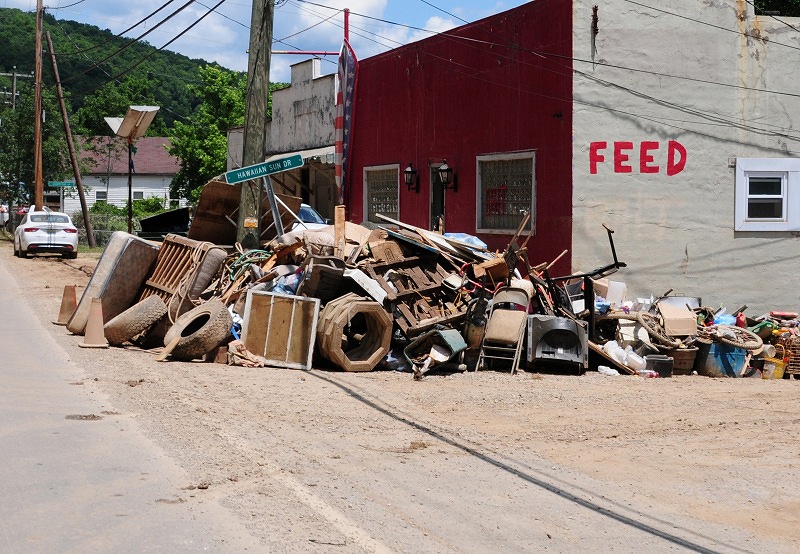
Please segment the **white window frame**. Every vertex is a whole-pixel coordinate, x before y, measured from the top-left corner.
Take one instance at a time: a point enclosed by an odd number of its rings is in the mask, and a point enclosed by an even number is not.
[[[384,164],[386,165],[366,166],[363,169],[363,202],[362,211],[364,221],[368,221],[369,213],[369,185],[367,177],[368,172],[388,170],[395,170],[397,177],[397,195],[396,199],[398,210],[398,219],[400,219],[400,181],[401,175],[400,168],[400,164]],[[387,222],[378,221],[372,223],[376,223],[386,225]]]
[[[499,229],[485,228],[481,227],[484,195],[480,166],[481,162],[523,159],[531,159],[532,163],[532,184],[530,212],[531,216],[529,225],[527,228],[531,234],[535,234],[536,224],[536,194],[537,190],[536,173],[536,150],[529,151],[509,152],[484,155],[480,155],[476,157],[476,232],[488,234],[499,234],[510,235],[514,233],[517,229]]]
[[[132,199],[135,200],[144,200],[145,196],[144,191],[132,191]],[[137,195],[141,195],[139,196],[137,198]]]
[[[103,201],[107,202],[108,200],[108,192],[104,190],[102,191],[96,190],[95,193],[95,201]],[[101,194],[106,196],[104,198],[100,198],[97,196]]]
[[[736,163],[735,188],[735,218],[734,227],[735,231],[765,231],[769,232],[792,231],[800,231],[800,158],[737,158]],[[782,182],[783,218],[747,218],[749,181],[750,177],[780,177]]]

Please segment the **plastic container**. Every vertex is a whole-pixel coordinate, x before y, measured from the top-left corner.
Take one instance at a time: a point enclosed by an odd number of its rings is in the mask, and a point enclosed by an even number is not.
[[[637,371],[637,373],[640,377],[651,378],[657,378],[659,377],[659,373],[657,371],[649,369],[644,369]]]
[[[781,358],[766,356],[763,359],[763,366],[761,375],[763,379],[782,379],[787,365],[783,357]],[[784,354],[785,350],[781,344],[776,346],[780,349],[780,353]],[[777,348],[775,348],[775,354],[777,357]]]
[[[746,369],[749,356],[747,351],[743,349],[720,343],[702,344],[702,342],[697,354],[695,367],[699,374],[711,377],[741,377]]]
[[[646,367],[645,371],[654,371],[661,377],[672,377],[674,361],[670,356],[659,354],[654,355],[649,355],[645,356]]]

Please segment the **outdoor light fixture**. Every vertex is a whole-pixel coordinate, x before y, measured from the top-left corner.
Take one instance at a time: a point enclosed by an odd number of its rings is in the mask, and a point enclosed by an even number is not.
[[[152,122],[159,108],[158,106],[130,106],[124,118],[112,117],[104,117],[106,121],[116,135],[125,138],[128,146],[128,232],[130,235],[133,231],[133,215],[132,206],[133,202],[132,193],[132,178],[133,166],[132,155],[135,150],[133,144],[135,140],[144,136],[149,126]]]
[[[442,163],[437,170],[439,177],[444,189],[451,189],[455,192],[457,192],[457,181],[454,176],[453,171],[447,164],[446,159]]]
[[[413,168],[413,164],[410,162],[408,166],[403,173],[404,177],[404,181],[409,191],[414,190],[419,194],[419,187],[418,172]]]

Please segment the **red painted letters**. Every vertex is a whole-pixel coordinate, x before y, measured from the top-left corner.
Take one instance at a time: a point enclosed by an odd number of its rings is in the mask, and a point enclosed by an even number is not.
[[[662,145],[656,141],[643,141],[639,144],[638,153],[639,162],[638,169],[640,174],[658,174],[663,167],[656,162],[656,156]],[[684,170],[687,162],[687,150],[682,144],[671,139],[666,146],[666,158],[665,169],[668,176],[676,175]],[[613,146],[613,167],[614,173],[632,173],[635,165],[630,162],[631,153],[636,151],[634,143],[629,141],[614,141]],[[589,157],[590,174],[598,174],[598,165],[607,162],[604,152],[608,147],[608,143],[604,141],[590,142]]]

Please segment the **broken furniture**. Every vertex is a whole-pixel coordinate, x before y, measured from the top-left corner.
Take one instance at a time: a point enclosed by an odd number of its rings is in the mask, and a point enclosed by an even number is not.
[[[320,305],[320,299],[250,290],[247,293],[243,319],[242,341],[253,354],[264,357],[269,366],[297,369],[311,369]]]
[[[476,369],[484,369],[495,361],[501,360],[510,362],[512,375],[519,368],[520,356],[524,340],[524,334],[530,297],[525,289],[512,287],[500,287],[494,295],[488,318]]]
[[[75,310],[67,323],[67,329],[74,334],[83,335],[88,319],[92,298],[100,298],[103,306],[103,323],[106,323],[133,305],[148,274],[156,261],[159,251],[159,245],[118,230],[112,234],[82,295]]]
[[[392,330],[392,321],[388,314],[380,304],[355,294],[349,293],[329,302],[320,314],[317,329],[317,344],[320,355],[345,371],[371,371],[389,353]]]
[[[416,379],[420,379],[424,374],[436,367],[446,367],[447,363],[467,348],[467,344],[459,331],[454,329],[430,330],[419,336],[410,343],[403,351],[405,357],[412,365]],[[454,369],[463,371],[467,367],[456,365]]]
[[[570,365],[575,367],[580,374],[588,368],[587,322],[563,317],[535,314],[530,314],[527,319],[527,362],[537,365],[553,363],[557,365]]]
[[[431,329],[436,325],[452,326],[457,324],[463,319],[470,296],[466,291],[453,289],[444,285],[444,280],[452,274],[435,260],[413,256],[408,256],[395,261],[374,263],[368,262],[364,267],[365,273],[377,282],[386,293],[385,303],[394,314],[397,325],[406,336],[411,338]]]
[[[234,245],[236,241],[238,212],[241,200],[241,185],[212,180],[203,187],[188,234],[189,238],[199,241],[207,241],[220,245]],[[261,243],[267,242],[276,236],[276,232],[266,191],[262,191],[261,208]],[[298,197],[275,194],[281,203],[289,209],[279,209],[284,229],[291,228],[294,217],[290,212],[298,213],[302,200]]]
[[[152,295],[160,296],[169,309],[169,316],[171,321],[193,308],[200,295],[212,281],[227,255],[224,250],[208,242],[202,242],[169,233],[165,238],[159,251],[155,267],[145,282],[139,300],[141,301]]]
[[[307,256],[301,267],[303,271],[303,278],[297,290],[298,295],[313,297],[317,298],[324,304],[342,295],[342,290],[344,286],[344,274],[346,267],[343,260],[335,256]]]

